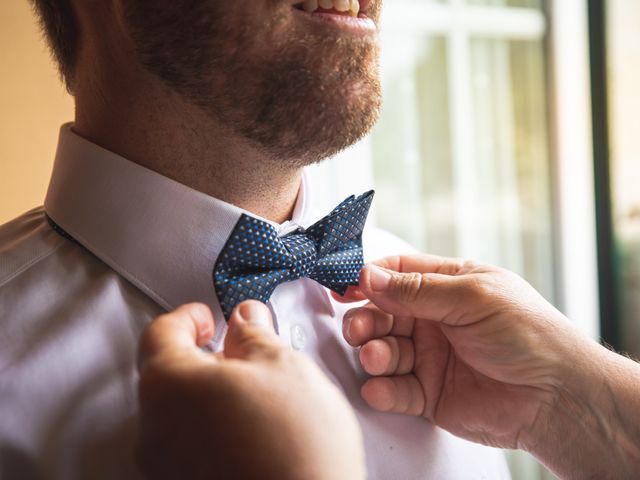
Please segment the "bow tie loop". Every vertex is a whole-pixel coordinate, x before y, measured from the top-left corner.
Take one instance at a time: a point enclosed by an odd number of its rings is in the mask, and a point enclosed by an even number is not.
[[[330,214],[323,218],[307,229],[306,233],[314,238],[318,243],[319,256],[324,256],[342,246],[346,242],[360,238],[364,227],[373,198],[374,192],[370,191],[358,197],[352,196],[346,199],[333,210]]]
[[[269,223],[244,214],[240,218],[218,258],[213,273],[213,283],[224,315],[227,320],[236,305],[247,299],[253,299],[266,302],[279,284],[307,277],[342,295],[350,285],[357,285],[360,272],[363,266],[362,233],[374,193],[370,191],[358,197],[353,196],[346,199],[328,215],[307,229],[299,229],[280,238],[275,228]]]

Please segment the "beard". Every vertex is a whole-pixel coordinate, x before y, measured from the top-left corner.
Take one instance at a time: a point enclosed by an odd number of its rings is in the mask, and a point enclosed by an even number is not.
[[[267,159],[294,167],[311,164],[333,155],[356,142],[368,133],[378,118],[381,94],[378,71],[378,46],[376,38],[327,33],[328,28],[300,21],[291,4],[285,0],[155,0],[123,0],[125,26],[134,43],[141,64],[167,86],[231,131],[245,139]],[[379,5],[368,15],[376,21],[379,14]]]

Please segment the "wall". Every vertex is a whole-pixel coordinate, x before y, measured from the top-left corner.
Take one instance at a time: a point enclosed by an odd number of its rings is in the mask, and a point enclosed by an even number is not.
[[[42,203],[45,194],[56,145],[59,125],[73,119],[73,102],[58,78],[57,71],[39,31],[36,19],[27,0],[1,0],[0,6],[0,224]]]

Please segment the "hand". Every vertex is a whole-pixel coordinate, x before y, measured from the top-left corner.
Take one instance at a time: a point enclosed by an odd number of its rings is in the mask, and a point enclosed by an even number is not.
[[[421,416],[460,437],[491,446],[523,449],[531,452],[559,475],[568,478],[629,478],[640,466],[640,369],[637,364],[611,352],[577,332],[566,318],[517,275],[502,269],[459,260],[423,255],[387,258],[367,267],[362,271],[359,288],[349,290],[342,301],[370,299],[368,305],[350,310],[344,317],[344,336],[351,345],[360,347],[360,362],[372,377],[362,386],[362,398],[376,410]]]
[[[353,346],[361,346],[360,359],[365,371],[374,377],[363,385],[362,396],[373,408],[424,417],[458,436],[491,446],[518,448],[524,433],[533,428],[543,405],[554,403],[558,393],[559,374],[558,365],[566,360],[564,344],[569,339],[585,342],[569,326],[565,318],[519,277],[502,269],[456,260],[423,255],[388,258],[365,268],[362,273],[359,291],[351,291],[346,300],[360,299],[363,295],[371,301],[368,305],[348,311],[344,319],[344,336]]]
[[[139,437],[138,458],[145,474],[153,479],[266,478],[291,479],[352,479],[365,478],[363,446],[360,429],[349,405],[341,393],[312,362],[283,345],[273,331],[269,309],[258,302],[250,301],[238,306],[230,319],[224,354],[207,353],[198,348],[210,341],[214,332],[214,323],[208,307],[198,304],[186,305],[153,321],[142,336],[140,346],[141,372],[139,392],[141,426]]]

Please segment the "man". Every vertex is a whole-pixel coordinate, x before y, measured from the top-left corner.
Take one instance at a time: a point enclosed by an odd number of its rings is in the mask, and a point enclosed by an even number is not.
[[[221,349],[226,327],[212,278],[219,257],[242,214],[265,219],[282,237],[319,219],[310,213],[314,201],[302,168],[332,155],[362,137],[375,122],[379,106],[376,33],[381,1],[319,3],[282,0],[105,1],[35,0],[35,4],[76,105],[75,123],[62,127],[55,165],[44,208],[34,210],[0,228],[0,371],[0,436],[2,473],[11,478],[135,478],[138,473],[131,456],[136,419],[135,376],[136,343],[145,323],[165,311],[194,300],[209,305],[217,321],[216,335],[207,348]],[[350,400],[363,430],[370,478],[508,478],[508,472],[500,452],[459,440],[419,419],[375,412],[362,401],[358,392],[365,377],[354,350],[341,338],[340,323],[346,308],[332,299],[328,290],[313,280],[303,278],[277,286],[269,302],[278,334],[287,344],[312,358]],[[365,250],[372,258],[399,252],[404,246],[381,232],[365,234]]]

